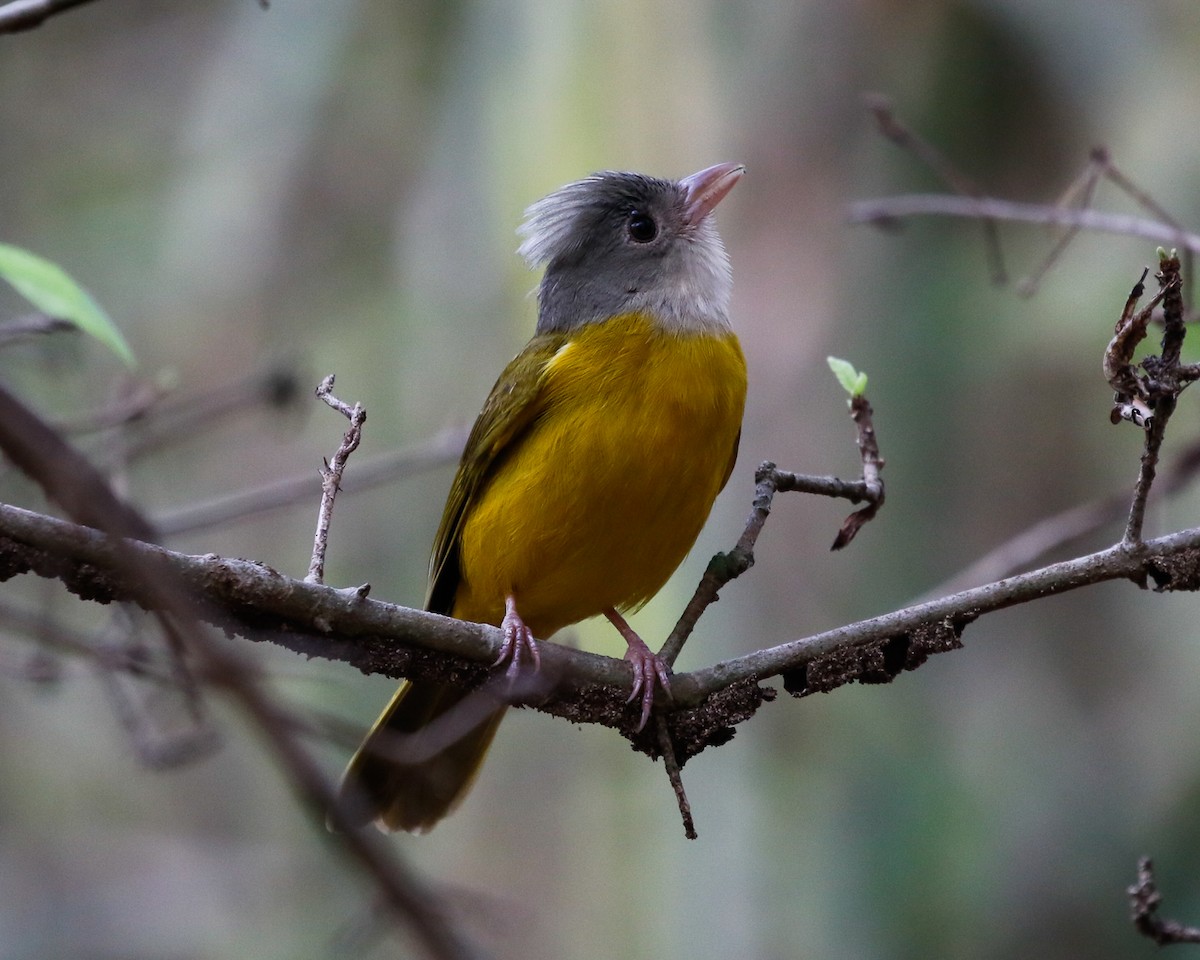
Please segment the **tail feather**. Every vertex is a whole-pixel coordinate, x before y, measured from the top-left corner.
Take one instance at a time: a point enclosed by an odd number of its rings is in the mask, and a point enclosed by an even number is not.
[[[344,809],[359,812],[362,824],[372,820],[386,829],[425,833],[457,806],[472,784],[506,708],[487,709],[480,718],[460,710],[463,729],[456,728],[454,708],[461,706],[470,693],[462,688],[425,681],[404,682],[348,765],[341,787]]]

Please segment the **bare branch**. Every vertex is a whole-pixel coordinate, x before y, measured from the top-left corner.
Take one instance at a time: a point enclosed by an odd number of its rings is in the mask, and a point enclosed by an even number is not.
[[[211,686],[226,692],[268,745],[301,802],[316,812],[318,822],[327,814],[343,832],[352,826],[335,804],[336,789],[300,742],[295,721],[266,691],[253,664],[239,651],[217,642],[201,624],[199,596],[176,570],[160,561],[163,550],[130,537],[152,540],[156,533],[139,513],[116,497],[101,474],[39,417],[0,387],[0,448],[76,520],[90,523],[95,529],[41,518],[34,525],[100,549],[104,557],[105,578],[130,590],[130,597],[154,613],[176,659],[172,663],[177,685],[196,704],[193,668]],[[413,928],[429,956],[444,960],[467,960],[477,953],[448,920],[442,907],[376,837],[360,832],[343,833],[342,846],[371,875],[392,913]],[[26,554],[27,570],[48,564],[63,573],[62,559],[42,547]],[[6,579],[23,569],[0,561],[0,574]],[[92,575],[77,568],[75,573],[87,582]],[[84,594],[99,600],[104,591]]]
[[[12,0],[0,7],[0,34],[20,32],[38,27],[46,20],[55,15],[93,1],[91,0]]]
[[[1099,552],[728,660],[690,673],[674,673],[669,721],[681,764],[701,749],[727,739],[730,726],[750,716],[769,694],[757,688],[759,682],[782,674],[789,691],[804,694],[859,679],[888,680],[934,652],[955,648],[961,627],[988,612],[1109,580],[1152,581],[1159,590],[1195,590],[1200,582],[1200,527],[1143,542],[1136,551],[1120,544]],[[258,563],[212,556],[188,556],[147,544],[127,542],[149,574],[168,572],[201,601],[196,614],[253,640],[267,640],[309,656],[348,662],[369,673],[426,678],[473,686],[484,682],[503,642],[501,630],[355,596],[342,591],[286,577]],[[112,543],[100,533],[14,507],[0,504],[0,573],[8,577],[25,571],[62,580],[74,592],[91,599],[154,603],[143,584],[121,575],[114,562]],[[646,752],[657,754],[652,730],[637,736],[625,705],[631,676],[626,662],[551,643],[542,643],[543,670],[553,671],[558,686],[537,696],[534,708],[579,722],[596,722],[618,729]]]
[[[848,221],[853,224],[891,225],[902,218],[925,215],[938,215],[973,219],[986,218],[1066,227],[1075,227],[1100,232],[1136,237],[1193,251],[1200,251],[1200,235],[1178,229],[1168,224],[1133,216],[1107,213],[1090,209],[1079,209],[1037,204],[1019,203],[990,197],[972,198],[940,194],[910,194],[854,202],[849,205]]]
[[[310,470],[247,490],[238,491],[182,507],[155,518],[154,524],[164,537],[199,529],[208,529],[253,515],[309,501],[317,491],[318,481]],[[440,432],[427,440],[390,452],[356,460],[352,486],[345,488],[342,493],[350,494],[397,480],[410,475],[455,463],[460,455],[466,436],[466,429],[456,428]]]
[[[677,703],[687,705],[729,684],[783,674],[787,690],[800,695],[830,688],[823,679],[820,688],[805,680],[804,671],[824,659],[851,651],[858,655],[836,685],[858,679],[867,671],[872,682],[889,679],[930,653],[955,648],[961,628],[987,613],[1104,581],[1149,578],[1158,590],[1194,590],[1200,587],[1200,527],[1144,542],[1135,550],[1121,543],[1091,554],[947,596],[729,660],[689,674],[676,674],[673,683]]]
[[[857,427],[857,444],[863,464],[863,477],[856,481],[845,481],[835,477],[802,475],[779,470],[772,461],[764,461],[755,473],[755,491],[751,511],[741,536],[730,552],[717,554],[711,559],[701,580],[658,655],[669,665],[673,665],[704,610],[718,599],[719,590],[751,568],[754,563],[754,547],[770,513],[776,492],[802,492],[869,503],[867,507],[850,515],[844,522],[832,546],[836,550],[848,544],[863,524],[873,517],[884,501],[884,488],[880,473],[885,461],[880,456],[872,420],[871,406],[864,395],[856,394],[850,401],[851,416]]]
[[[1126,303],[1104,356],[1103,367],[1106,378],[1116,391],[1114,407],[1110,418],[1114,424],[1127,420],[1145,429],[1145,443],[1124,537],[1125,543],[1134,544],[1141,540],[1147,499],[1156,475],[1158,461],[1167,425],[1181,392],[1192,380],[1179,376],[1181,351],[1185,334],[1179,258],[1174,253],[1168,254],[1160,248],[1159,293],[1144,309],[1134,314],[1138,300],[1144,291],[1142,279],[1135,285]],[[1162,301],[1164,333],[1159,356],[1148,356],[1136,365],[1133,361],[1134,350],[1144,338],[1153,307]]]
[[[902,149],[909,151],[934,172],[945,183],[960,196],[979,199],[983,197],[982,189],[969,177],[952,164],[941,151],[899,120],[893,111],[890,99],[878,94],[869,94],[865,99],[868,110],[873,114],[883,135]],[[993,282],[999,284],[1006,282],[1007,276],[995,221],[986,217],[982,219],[985,247],[990,265]]]
[[[306,579],[313,583],[323,583],[325,557],[327,549],[329,530],[335,498],[340,488],[340,481],[350,455],[360,444],[363,423],[366,418],[365,410],[357,403],[351,407],[332,394],[335,377],[330,373],[316,389],[316,396],[348,419],[350,424],[332,460],[326,462],[321,472],[322,482],[322,492],[311,561]]]
[[[666,719],[660,714],[656,719],[656,731],[659,749],[664,763],[664,767],[676,798],[684,828],[685,837],[690,840],[698,839],[691,808],[683,785],[680,766],[677,760]]]
[[[44,314],[34,312],[0,324],[0,346],[7,346],[12,343],[52,333],[78,331],[78,327],[72,322]]]
[[[879,450],[873,423],[873,411],[871,405],[864,394],[855,394],[850,400],[850,414],[858,429],[857,441],[863,465],[862,483],[864,488],[863,498],[868,505],[846,517],[830,549],[840,550],[850,543],[864,524],[874,518],[884,501],[885,491],[881,473],[884,463]]]
[[[1161,946],[1182,943],[1200,943],[1200,928],[1161,918],[1157,912],[1163,901],[1157,887],[1150,858],[1144,857],[1139,860],[1137,881],[1126,890],[1132,909],[1132,919],[1137,931]]]

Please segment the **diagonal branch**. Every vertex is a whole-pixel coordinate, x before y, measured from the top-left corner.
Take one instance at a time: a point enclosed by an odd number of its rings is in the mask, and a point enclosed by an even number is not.
[[[201,706],[197,678],[224,692],[250,721],[285,774],[298,800],[321,815],[328,809],[337,827],[345,831],[352,826],[335,806],[336,790],[309,751],[302,746],[293,718],[268,692],[255,666],[240,650],[220,644],[204,624],[208,602],[203,591],[196,591],[176,569],[160,562],[165,551],[144,542],[157,534],[139,512],[115,496],[105,477],[32,410],[0,386],[0,450],[43,488],[49,498],[86,527],[18,511],[45,531],[95,548],[99,564],[82,563],[73,568],[78,581],[92,586],[76,592],[93,599],[132,600],[153,612],[174,656],[171,664],[177,685],[188,695],[194,715]],[[428,956],[442,960],[470,960],[479,954],[449,919],[444,906],[376,836],[344,831],[340,847],[370,875],[391,912],[411,927]],[[18,560],[17,553],[0,548],[0,580],[35,568],[44,575],[63,576],[72,563],[45,542]],[[106,596],[102,581],[125,587]]]
[[[0,7],[0,34],[21,32],[41,26],[44,21],[55,15],[93,1],[91,0],[12,0]]]
[[[732,726],[751,716],[770,694],[758,684],[781,675],[786,689],[799,696],[856,681],[883,682],[919,665],[932,653],[958,648],[963,627],[989,612],[1111,580],[1150,581],[1160,590],[1200,589],[1200,527],[1134,545],[1118,544],[1099,552],[758,651],[672,677],[673,702],[668,720],[680,762],[729,738]],[[459,621],[286,577],[263,565],[214,555],[191,556],[128,540],[123,548],[138,556],[148,573],[173,575],[195,597],[196,615],[252,640],[273,642],[305,655],[351,663],[367,673],[437,679],[468,685],[484,683],[504,637],[498,628]],[[142,582],[129,579],[115,562],[113,542],[99,532],[7,505],[0,505],[0,579],[27,572],[62,580],[71,591],[90,600],[153,603]],[[544,642],[542,667],[558,678],[556,688],[539,695],[535,708],[577,722],[598,723],[618,729],[646,753],[658,754],[654,730],[634,733],[637,717],[627,709],[629,666],[623,661]]]

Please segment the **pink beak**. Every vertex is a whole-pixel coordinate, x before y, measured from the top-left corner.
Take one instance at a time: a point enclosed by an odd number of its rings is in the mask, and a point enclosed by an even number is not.
[[[715,165],[693,174],[680,181],[687,194],[687,222],[692,225],[699,224],[731,190],[745,172],[745,165],[728,162]]]

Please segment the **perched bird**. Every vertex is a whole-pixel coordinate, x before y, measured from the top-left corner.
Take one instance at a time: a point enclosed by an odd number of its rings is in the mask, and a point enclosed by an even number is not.
[[[535,335],[499,376],[469,436],[433,546],[426,610],[502,627],[505,642],[498,664],[538,663],[534,636],[544,640],[566,626],[603,613],[625,638],[634,678],[630,700],[639,700],[644,726],[658,686],[669,696],[669,670],[628,625],[621,614],[640,607],[659,590],[691,549],[736,458],[747,385],[744,358],[728,317],[732,279],[729,261],[713,222],[713,210],[744,174],[743,166],[725,162],[676,181],[623,172],[602,172],[565,186],[527,209],[520,252],[532,267],[544,265]],[[473,717],[424,750],[388,751],[388,741],[417,745],[432,723],[462,703],[467,690],[419,679],[403,684],[349,764],[342,786],[349,806],[386,829],[427,831],[466,794],[503,715],[503,706]]]

